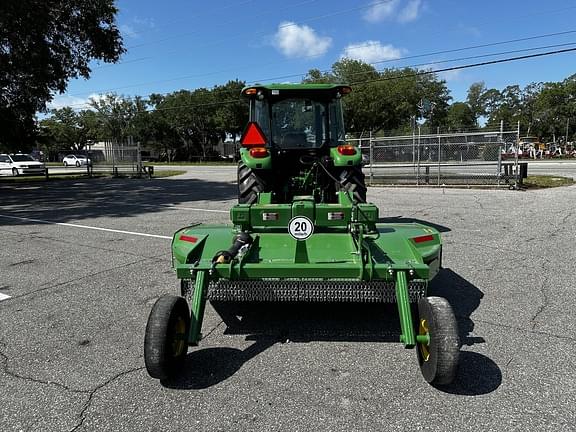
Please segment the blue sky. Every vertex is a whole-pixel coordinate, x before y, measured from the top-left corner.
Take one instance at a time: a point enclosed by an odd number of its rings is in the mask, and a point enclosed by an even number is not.
[[[321,0],[233,0],[193,1],[122,0],[117,2],[119,8],[118,23],[128,50],[119,63],[114,65],[94,63],[91,79],[72,80],[65,95],[56,95],[51,107],[72,106],[78,109],[89,98],[109,91],[130,96],[214,86],[236,78],[249,82],[299,82],[309,69],[329,70],[332,64],[344,56],[361,59],[374,64],[377,68],[421,65],[436,69],[540,52],[576,47],[576,2],[555,0],[541,1],[493,1],[369,0],[365,1]],[[559,81],[576,72],[576,52],[562,54],[502,64],[442,73],[455,101],[464,100],[470,84],[483,80],[488,87],[501,89],[508,85],[544,81]],[[456,52],[405,59],[401,58],[517,39],[571,31],[567,34]],[[564,45],[543,49],[467,60],[451,61],[459,58],[535,48],[553,45]]]

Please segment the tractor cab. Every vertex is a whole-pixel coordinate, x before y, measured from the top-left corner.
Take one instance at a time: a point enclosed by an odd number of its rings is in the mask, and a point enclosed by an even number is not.
[[[357,201],[365,202],[364,176],[361,171],[361,154],[358,148],[346,144],[341,97],[351,92],[350,86],[338,84],[273,84],[265,86],[258,85],[244,88],[241,95],[249,99],[250,113],[249,122],[241,139],[239,174],[239,203],[255,203],[259,192],[271,192],[274,202],[290,202],[294,196],[304,195],[313,196],[317,202],[336,202],[338,190],[350,190]]]
[[[289,150],[316,149],[334,147],[345,144],[345,134],[341,102],[341,97],[351,91],[350,87],[342,85],[322,84],[297,84],[293,85],[281,84],[266,86],[257,86],[245,88],[242,93],[250,101],[250,121],[258,124],[266,138],[269,148],[277,150]]]

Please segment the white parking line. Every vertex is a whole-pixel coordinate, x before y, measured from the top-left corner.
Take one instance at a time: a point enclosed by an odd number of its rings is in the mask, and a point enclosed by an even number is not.
[[[82,225],[49,221],[29,218],[12,216],[4,215],[0,215],[0,217],[18,220],[25,221],[47,224],[64,226],[76,228],[87,229],[110,232],[133,235],[148,237],[167,239],[172,239],[172,236],[166,236],[150,234],[134,232],[119,230],[104,228]]]
[[[221,213],[229,213],[229,211],[227,210],[207,209],[203,208],[181,207],[174,205],[169,205],[157,204],[159,205],[151,204],[131,204],[123,203],[123,205],[130,205],[146,207],[158,207],[165,208],[173,210],[188,210],[204,212]]]
[[[11,296],[1,293],[0,294],[0,301],[6,300],[10,298],[11,298]]]

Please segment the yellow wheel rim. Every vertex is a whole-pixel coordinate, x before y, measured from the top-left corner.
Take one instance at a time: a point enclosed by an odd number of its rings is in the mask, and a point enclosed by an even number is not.
[[[186,322],[182,317],[178,317],[174,325],[173,331],[173,335],[172,348],[173,356],[176,357],[180,356],[184,350],[186,346]]]
[[[422,343],[418,343],[419,347],[422,358],[425,362],[429,360],[430,354],[429,348],[429,344]],[[428,323],[426,319],[420,319],[419,327],[419,331],[418,334],[423,336],[425,335],[429,335],[429,332]]]

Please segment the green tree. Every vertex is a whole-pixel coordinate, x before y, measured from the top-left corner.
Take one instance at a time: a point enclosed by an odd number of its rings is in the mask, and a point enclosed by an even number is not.
[[[477,120],[473,111],[467,103],[459,102],[454,102],[448,109],[446,120],[446,126],[452,131],[467,131],[477,126]]]
[[[95,113],[89,110],[85,110],[78,112],[73,111],[69,106],[64,108],[52,111],[50,117],[45,119],[40,122],[40,126],[45,133],[52,138],[53,143],[61,150],[81,150],[91,141],[96,141],[98,137],[100,127],[100,123]]]
[[[486,88],[484,82],[476,82],[471,85],[468,90],[467,97],[466,101],[471,110],[477,124],[481,116],[487,115],[486,96]]]
[[[243,81],[234,80],[236,81],[229,81],[224,85],[214,87],[212,91],[214,97],[215,103],[222,103],[215,107],[214,120],[216,128],[221,135],[222,139],[226,139],[226,135],[231,135],[235,145],[237,136],[241,134],[248,120],[248,104],[240,98],[240,93],[245,84]]]
[[[332,65],[332,72],[322,72],[316,69],[309,70],[303,82],[323,82],[346,83],[351,84],[353,89],[352,93],[344,98],[343,102],[346,126],[348,131],[357,135],[361,135],[369,131],[375,132],[383,130],[397,132],[411,128],[411,119],[418,114],[418,104],[421,99],[427,99],[434,103],[435,107],[433,115],[427,119],[429,127],[441,124],[446,115],[448,104],[450,99],[449,92],[444,81],[437,78],[435,74],[421,74],[418,70],[409,68],[399,69],[386,69],[378,72],[373,66],[358,60],[342,59]]]
[[[93,58],[109,62],[117,62],[124,50],[120,34],[115,21],[117,11],[113,0],[56,0],[50,1],[32,0],[0,1],[0,105],[0,145],[9,150],[20,146],[34,134],[34,117],[36,112],[43,111],[55,92],[64,92],[70,79],[78,77],[88,78],[91,71],[89,63]]]

